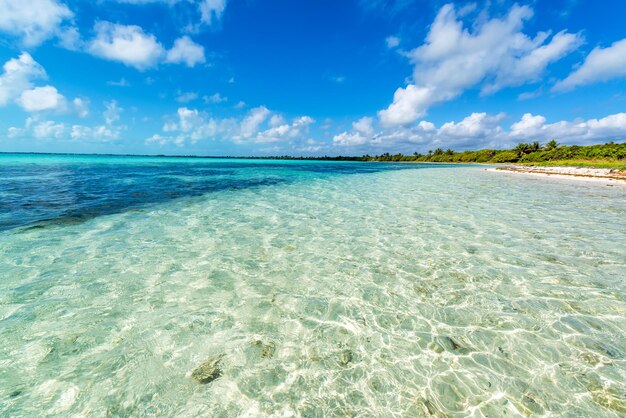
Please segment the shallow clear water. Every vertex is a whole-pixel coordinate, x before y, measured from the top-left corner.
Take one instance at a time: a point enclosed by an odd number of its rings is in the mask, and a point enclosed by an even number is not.
[[[2,156],[0,160],[0,214],[3,230],[0,234],[0,416],[74,415],[95,416],[429,416],[537,416],[553,414],[571,416],[624,416],[626,407],[626,188],[490,172],[474,167],[345,163],[135,159],[125,158]],[[207,384],[198,383],[191,374],[198,366],[221,355],[219,377]],[[30,180],[31,190],[18,186]]]

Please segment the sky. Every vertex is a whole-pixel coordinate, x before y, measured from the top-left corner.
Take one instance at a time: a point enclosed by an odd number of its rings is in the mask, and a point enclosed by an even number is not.
[[[626,2],[619,0],[530,0],[526,1],[490,0],[448,2],[427,0],[0,0],[0,152],[49,152],[231,156],[296,155],[349,155],[426,152],[439,147],[447,149],[509,148],[520,142],[556,140],[567,145],[626,141]]]

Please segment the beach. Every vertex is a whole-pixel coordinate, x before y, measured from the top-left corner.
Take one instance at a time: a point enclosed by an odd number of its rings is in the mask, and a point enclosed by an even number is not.
[[[509,165],[488,169],[491,171],[505,173],[511,173],[520,174],[543,177],[550,176],[548,177],[570,180],[576,180],[589,181],[612,186],[626,186],[626,172],[622,170],[604,168],[584,167],[556,166],[538,166],[516,165]]]

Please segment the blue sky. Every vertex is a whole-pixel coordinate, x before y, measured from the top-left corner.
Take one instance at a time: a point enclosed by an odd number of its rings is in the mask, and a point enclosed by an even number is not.
[[[259,0],[0,0],[0,145],[0,151],[226,155],[357,155],[368,153],[425,151],[439,147],[459,150],[485,147],[504,148],[522,141],[557,139],[561,143],[584,144],[626,140],[626,31],[622,17],[626,15],[626,1],[542,0],[515,3],[507,0],[449,2],[430,0],[263,1]]]

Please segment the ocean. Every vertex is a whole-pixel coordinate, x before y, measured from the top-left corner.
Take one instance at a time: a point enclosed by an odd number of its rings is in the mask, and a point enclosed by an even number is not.
[[[330,416],[527,416],[531,415],[618,416],[626,414],[626,187],[492,172],[481,166],[268,160],[0,154],[0,416]]]

